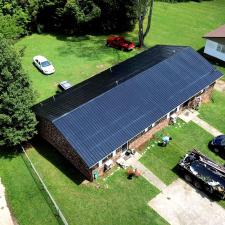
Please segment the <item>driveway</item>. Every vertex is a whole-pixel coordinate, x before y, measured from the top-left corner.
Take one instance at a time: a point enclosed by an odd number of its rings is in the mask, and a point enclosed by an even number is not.
[[[225,225],[225,210],[215,202],[210,201],[204,194],[196,190],[196,189],[180,179],[178,179],[164,189],[164,190],[148,203],[150,207],[151,207],[160,215],[172,225]]]

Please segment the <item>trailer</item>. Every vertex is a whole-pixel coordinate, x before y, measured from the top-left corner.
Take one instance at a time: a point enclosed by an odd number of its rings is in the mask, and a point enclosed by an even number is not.
[[[193,150],[186,154],[184,158],[177,165],[179,173],[183,176],[186,181],[194,185],[196,188],[201,190],[213,196],[218,197],[221,199],[225,199],[225,167],[220,165],[219,165],[205,156],[203,155],[198,151],[194,149]]]

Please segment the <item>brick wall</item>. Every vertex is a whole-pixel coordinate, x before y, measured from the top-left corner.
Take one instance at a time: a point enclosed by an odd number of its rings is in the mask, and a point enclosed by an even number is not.
[[[135,149],[138,148],[149,140],[156,132],[161,130],[162,128],[166,127],[169,123],[169,119],[165,119],[158,124],[145,133],[141,136],[135,140],[129,143],[129,146],[130,150],[131,148]]]
[[[43,119],[39,119],[39,134],[51,144],[66,158],[89,180],[92,180],[92,171],[90,170],[79,156],[80,155],[76,154],[72,147],[58,130],[52,123],[48,121]]]
[[[104,173],[104,164],[106,163],[102,163],[102,166],[98,167],[94,167],[93,166],[92,171],[98,171],[98,173],[101,177]],[[122,149],[120,149],[119,152],[116,153],[116,155],[109,159],[113,161],[113,165],[112,166],[116,164],[116,162],[120,157],[122,154]]]
[[[75,153],[73,149],[63,136],[57,129],[53,124],[43,119],[41,119],[39,124],[40,132],[41,136],[44,138],[56,148],[57,148],[59,152],[67,158],[81,173],[90,180],[93,180],[92,173],[92,171],[98,171],[98,172],[101,177],[104,173],[104,163],[99,167],[96,166],[90,169],[89,169],[79,156]],[[128,147],[136,149],[147,142],[155,133],[159,131],[165,127],[169,124],[169,119],[164,119],[159,123],[148,131],[136,139],[132,141],[130,141]],[[211,99],[214,84],[212,84],[201,94],[202,102],[202,103],[206,103],[210,101]],[[115,164],[117,159],[121,156],[122,152],[122,150],[121,149],[114,157],[110,158],[113,162]],[[191,106],[193,102],[194,98],[194,97],[189,101],[188,105]],[[180,107],[180,111],[176,113],[179,114],[183,109],[183,107]]]
[[[211,100],[213,90],[215,83],[214,83],[211,85],[202,93],[201,98],[201,102],[204,103],[209,103]]]

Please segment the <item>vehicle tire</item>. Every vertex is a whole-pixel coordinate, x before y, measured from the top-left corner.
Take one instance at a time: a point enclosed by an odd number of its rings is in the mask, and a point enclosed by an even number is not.
[[[200,189],[202,188],[201,184],[197,181],[194,181],[193,184],[195,187],[195,188]]]
[[[192,183],[192,179],[190,175],[186,174],[185,173],[184,178],[188,183]]]
[[[206,185],[205,190],[211,194],[213,193],[213,188],[211,186],[207,186]]]
[[[215,153],[219,153],[219,149],[217,148],[213,148],[213,150]]]

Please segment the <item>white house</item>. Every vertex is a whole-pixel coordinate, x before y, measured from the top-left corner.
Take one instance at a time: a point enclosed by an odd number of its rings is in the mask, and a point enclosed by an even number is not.
[[[205,35],[204,34],[204,38],[206,39],[205,49],[204,47],[204,53],[206,53],[208,55],[212,56],[225,62],[225,25],[224,25],[212,31]]]

